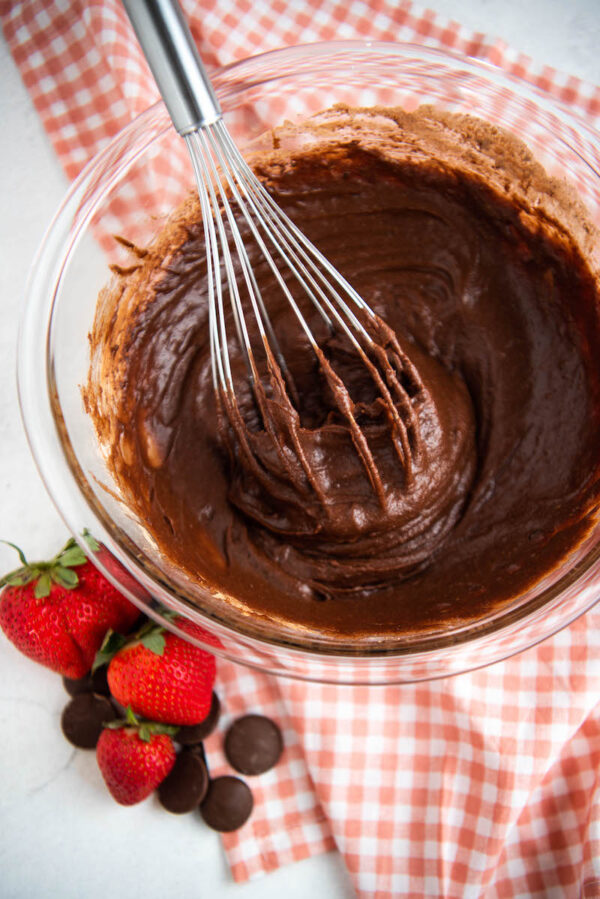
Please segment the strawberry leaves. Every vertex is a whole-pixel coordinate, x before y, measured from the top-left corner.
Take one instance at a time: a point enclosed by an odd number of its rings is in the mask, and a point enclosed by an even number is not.
[[[56,558],[58,567],[71,568],[83,564],[87,558],[85,554],[78,544],[72,538],[60,552]]]
[[[96,655],[92,668],[92,672],[101,666],[109,663],[114,656],[125,646],[133,646],[140,644],[153,653],[159,656],[163,655],[166,643],[165,638],[165,628],[157,624],[152,620],[147,620],[137,632],[128,636],[109,630],[106,635],[102,644]],[[168,612],[164,617],[172,617]]]
[[[166,643],[165,644],[164,628],[155,628],[147,634],[142,636],[140,639],[141,644],[146,648],[155,654],[161,656],[163,655]]]
[[[150,651],[159,656],[164,654],[166,643],[165,637],[166,629],[152,620],[148,620],[138,632],[136,636],[137,641]],[[177,617],[175,612],[169,610],[165,610],[162,617],[166,620],[173,620]]]
[[[23,566],[26,567],[28,563],[24,554],[22,550],[15,544],[9,541],[4,540],[0,542],[2,542],[14,549],[15,549]]]
[[[50,595],[53,582],[67,590],[73,590],[79,582],[79,578],[74,568],[85,563],[87,559],[86,555],[72,537],[60,551],[57,555],[48,561],[34,562],[28,562],[22,550],[14,544],[8,541],[2,541],[16,550],[21,562],[21,567],[5,575],[0,581],[0,587],[7,586],[20,587],[35,581],[34,595],[36,599],[41,599]]]
[[[106,634],[102,644],[95,657],[92,667],[92,674],[98,668],[108,663],[113,657],[127,642],[127,637],[109,628]]]
[[[92,552],[96,553],[100,551],[100,544],[86,527],[83,532],[83,537],[87,545]]]
[[[34,591],[34,595],[36,599],[44,598],[50,595],[52,583],[52,578],[48,571],[42,573],[38,576],[36,585]]]
[[[128,727],[135,728],[140,738],[143,742],[149,743],[153,735],[164,734],[172,737],[177,734],[180,727],[159,722],[153,722],[142,719],[135,715],[131,706],[128,706],[126,710],[126,718],[118,720],[111,721],[105,724],[104,727],[112,730],[116,730]]]

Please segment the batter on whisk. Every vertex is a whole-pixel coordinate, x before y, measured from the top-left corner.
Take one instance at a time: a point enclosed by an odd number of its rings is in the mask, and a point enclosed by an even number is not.
[[[600,469],[600,320],[597,278],[586,261],[593,236],[578,201],[542,171],[522,145],[479,120],[423,109],[411,115],[395,110],[336,107],[295,128],[286,125],[254,160],[254,168],[282,207],[359,292],[381,320],[380,344],[405,360],[402,377],[408,404],[397,413],[411,422],[410,465],[402,465],[391,439],[390,419],[363,364],[339,334],[306,308],[320,346],[343,383],[381,479],[382,491],[376,490],[337,401],[335,382],[327,378],[260,254],[251,260],[293,383],[277,404],[278,426],[270,432],[258,412],[239,349],[232,338],[230,354],[240,387],[241,429],[237,434],[215,400],[209,350],[203,229],[196,200],[190,200],[148,250],[135,272],[118,278],[104,294],[92,341],[92,364],[84,395],[119,489],[168,559],[214,595],[226,620],[228,605],[262,622],[282,623],[308,636],[327,633],[346,647],[391,640],[400,633],[437,630],[477,618],[528,590],[578,547],[596,518]],[[298,463],[299,452],[310,460],[310,478]],[[246,439],[252,452],[239,450]]]

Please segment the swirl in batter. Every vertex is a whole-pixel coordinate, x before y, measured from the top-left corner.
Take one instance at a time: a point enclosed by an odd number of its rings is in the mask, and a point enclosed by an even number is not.
[[[270,427],[258,413],[234,338],[229,349],[238,378],[241,419],[232,429],[215,400],[209,352],[203,232],[196,201],[190,200],[147,252],[136,271],[116,280],[104,294],[92,338],[92,368],[84,394],[117,484],[166,557],[198,583],[218,594],[218,603],[267,622],[279,622],[309,634],[328,634],[345,645],[468,622],[522,594],[557,566],[583,539],[596,520],[600,441],[600,344],[598,283],[585,258],[591,231],[575,199],[543,172],[523,146],[476,119],[441,114],[426,108],[416,112],[335,108],[297,129],[284,127],[253,164],[281,206],[361,294],[379,317],[368,324],[403,390],[396,400],[405,438],[399,451],[388,413],[366,369],[339,335],[330,333],[313,309],[305,308],[325,356],[341,379],[382,481],[376,490],[341,407],[336,385],[306,341],[267,265],[257,252],[254,269],[298,394],[293,403],[285,386],[266,380],[265,406]]]

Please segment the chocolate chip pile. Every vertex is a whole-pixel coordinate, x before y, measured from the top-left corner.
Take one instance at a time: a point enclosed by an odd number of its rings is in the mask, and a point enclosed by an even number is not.
[[[168,811],[175,814],[189,813],[198,809],[205,823],[217,832],[231,832],[241,827],[251,815],[254,803],[252,791],[246,782],[237,776],[227,775],[211,778],[202,742],[216,730],[220,718],[221,706],[218,695],[213,691],[210,711],[205,720],[195,726],[180,726],[173,739],[179,748],[175,764],[156,792],[160,803]],[[106,676],[106,665],[78,680],[63,678],[64,687],[71,697],[62,713],[61,726],[65,738],[78,749],[94,749],[106,724],[123,715],[123,710],[110,694]],[[260,775],[271,769],[278,761],[283,750],[282,734],[277,724],[267,717],[257,714],[248,714],[234,720],[224,735],[224,750],[227,761],[236,772],[250,776]]]

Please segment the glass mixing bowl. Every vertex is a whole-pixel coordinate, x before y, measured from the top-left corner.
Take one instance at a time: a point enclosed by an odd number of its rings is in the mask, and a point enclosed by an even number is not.
[[[73,185],[49,229],[32,269],[20,336],[18,375],[22,412],[31,447],[46,486],[70,530],[89,553],[82,536],[87,528],[100,544],[93,561],[138,606],[173,630],[177,627],[163,615],[170,609],[200,623],[218,639],[217,654],[276,674],[323,681],[357,683],[408,682],[446,676],[494,662],[546,638],[588,609],[597,599],[600,586],[600,526],[595,529],[573,555],[527,594],[476,622],[416,637],[399,635],[395,641],[343,653],[328,638],[307,640],[282,627],[262,624],[236,612],[190,582],[161,556],[142,524],[129,513],[110,478],[91,423],[84,410],[80,391],[89,366],[88,338],[99,292],[109,279],[108,265],[127,266],[131,256],[113,234],[122,234],[143,247],[193,186],[193,172],[182,141],[174,132],[162,103],[157,103],[124,129],[85,169]],[[386,43],[337,42],[289,48],[260,55],[218,70],[213,79],[230,130],[242,149],[283,119],[298,120],[334,103],[400,105],[410,110],[424,103],[485,118],[522,137],[549,173],[572,182],[596,223],[600,223],[600,141],[597,133],[569,110],[487,64],[418,46]]]

